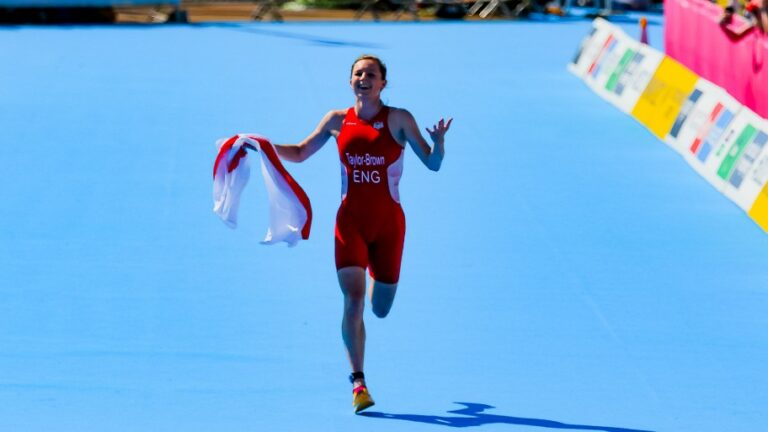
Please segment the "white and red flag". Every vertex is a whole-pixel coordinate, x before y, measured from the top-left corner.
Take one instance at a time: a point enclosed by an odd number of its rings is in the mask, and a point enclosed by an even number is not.
[[[311,204],[305,192],[284,167],[278,157],[274,147],[268,139],[254,134],[239,134],[224,140],[218,140],[221,144],[213,169],[214,184],[213,189],[214,212],[231,228],[236,228],[238,210],[241,196],[250,176],[250,165],[246,148],[257,150],[260,156],[262,172],[268,196],[269,214],[269,224],[266,236],[262,243],[267,244],[286,242],[292,247],[300,240],[309,238],[312,218]]]

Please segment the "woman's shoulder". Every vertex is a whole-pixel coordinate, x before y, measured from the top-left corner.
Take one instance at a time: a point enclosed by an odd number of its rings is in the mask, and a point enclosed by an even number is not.
[[[407,109],[395,107],[389,107],[389,113],[388,117],[390,124],[398,126],[402,126],[410,122],[414,121],[414,117]]]
[[[412,115],[407,109],[403,108],[389,106],[389,118],[397,120],[401,120],[409,118],[412,118]]]
[[[348,109],[333,109],[328,111],[323,118],[322,123],[326,125],[340,125],[344,119],[347,113]]]
[[[324,116],[327,118],[334,118],[341,117],[341,118],[345,117],[349,109],[350,108],[346,108],[342,109],[332,109]]]

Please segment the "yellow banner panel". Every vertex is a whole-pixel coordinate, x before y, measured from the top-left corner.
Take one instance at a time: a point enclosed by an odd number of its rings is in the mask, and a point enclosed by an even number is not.
[[[670,130],[679,113],[681,108],[694,88],[698,79],[697,75],[673,59],[665,56],[632,111],[632,115],[658,137],[663,140]]]
[[[768,183],[766,183],[761,192],[756,199],[748,213],[751,218],[768,233]]]

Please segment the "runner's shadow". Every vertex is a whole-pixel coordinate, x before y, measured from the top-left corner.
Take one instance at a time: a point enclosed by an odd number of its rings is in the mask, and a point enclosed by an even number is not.
[[[488,424],[501,424],[533,426],[555,429],[584,430],[611,432],[653,432],[642,430],[617,427],[570,424],[549,420],[506,416],[484,413],[485,410],[495,408],[489,405],[463,402],[455,402],[466,407],[450,411],[447,413],[460,414],[460,416],[442,416],[407,414],[395,414],[369,411],[361,413],[360,415],[372,418],[392,419],[447,426],[459,428],[480,426]]]

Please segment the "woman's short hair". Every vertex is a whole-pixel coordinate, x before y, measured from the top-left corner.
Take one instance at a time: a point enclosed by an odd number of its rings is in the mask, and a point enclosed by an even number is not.
[[[387,69],[386,66],[381,59],[376,56],[368,54],[364,54],[360,56],[353,62],[350,73],[350,78],[354,70],[354,67],[357,62],[365,60],[370,60],[374,61],[378,64],[382,77],[382,79],[386,80]]]

